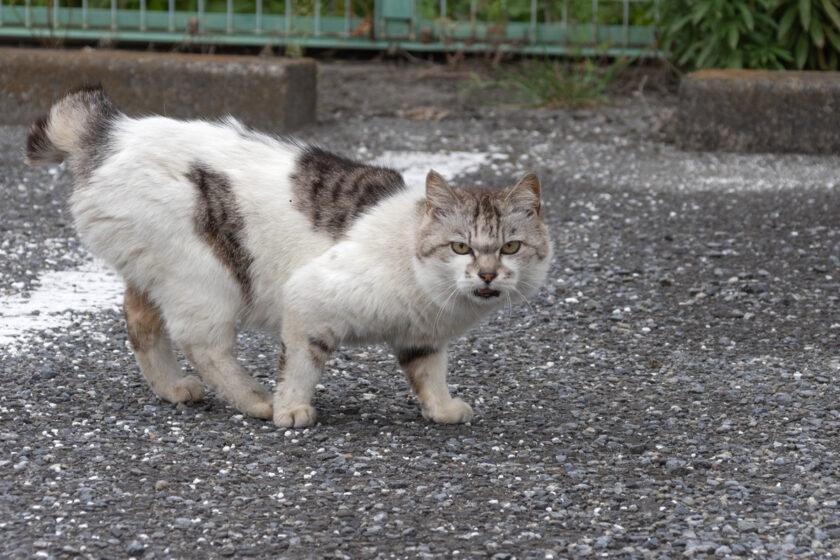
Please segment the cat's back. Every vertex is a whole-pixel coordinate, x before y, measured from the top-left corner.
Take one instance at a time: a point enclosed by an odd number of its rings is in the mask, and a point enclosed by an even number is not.
[[[103,141],[101,163],[86,175],[79,175],[70,201],[77,231],[89,247],[128,277],[138,278],[149,269],[173,271],[186,265],[196,270],[226,269],[241,277],[253,258],[239,257],[260,252],[259,242],[270,237],[259,234],[260,225],[273,221],[287,228],[294,225],[294,213],[288,207],[289,177],[300,148],[293,144],[251,131],[232,119],[220,122],[180,121],[164,117],[128,118],[116,118]]]
[[[152,226],[165,237],[192,225],[203,210],[229,213],[235,208],[254,208],[269,212],[275,210],[271,202],[289,198],[289,177],[301,149],[296,145],[249,130],[233,119],[222,121],[181,121],[159,116],[132,118],[123,116],[113,122],[101,147],[101,163],[86,175],[78,175],[71,201],[75,218],[81,233],[104,222],[103,218],[140,228]]]
[[[175,179],[186,176],[196,167],[210,168],[230,176],[233,183],[258,182],[270,182],[272,178],[289,174],[301,148],[295,144],[250,130],[233,118],[220,121],[182,121],[160,116],[154,116],[137,119],[127,118],[115,123],[112,144],[106,151],[110,154],[103,164],[103,179],[110,180],[109,173],[157,173]]]

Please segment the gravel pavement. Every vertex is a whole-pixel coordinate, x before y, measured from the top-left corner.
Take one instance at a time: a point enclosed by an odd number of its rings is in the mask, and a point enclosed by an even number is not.
[[[392,154],[468,152],[482,160],[452,179],[456,185],[508,185],[527,169],[541,173],[556,256],[549,284],[527,305],[505,310],[454,343],[450,353],[452,391],[473,404],[477,416],[469,426],[427,424],[387,348],[344,348],[332,358],[313,401],[320,414],[316,427],[294,431],[242,416],[212,393],[197,406],[171,405],[153,396],[135,364],[116,304],[57,315],[60,325],[0,339],[0,558],[578,558],[828,558],[840,556],[840,312],[840,157],[682,153],[671,144],[674,97],[642,90],[617,97],[614,106],[582,110],[516,110],[485,104],[477,93],[464,89],[465,73],[418,65],[402,68],[370,63],[320,65],[320,123],[299,135],[356,158],[399,158]],[[71,177],[65,168],[27,169],[20,160],[26,129],[0,126],[0,298],[5,302],[34,298],[49,273],[77,270],[91,261],[73,233],[65,206]],[[238,345],[241,362],[269,385],[279,351],[269,337],[244,332]]]

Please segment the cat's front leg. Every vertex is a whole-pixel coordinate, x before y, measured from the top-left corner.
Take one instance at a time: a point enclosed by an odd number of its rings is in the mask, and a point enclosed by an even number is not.
[[[310,334],[298,329],[288,328],[284,326],[282,339],[285,355],[279,374],[273,405],[273,419],[275,424],[281,427],[290,427],[299,428],[314,425],[316,418],[316,410],[310,404],[314,389],[322,373],[325,363],[335,346],[335,338],[329,330],[313,330]]]
[[[419,347],[401,347],[395,348],[399,363],[405,372],[414,392],[421,401],[421,410],[424,417],[439,423],[464,423],[470,421],[473,416],[472,408],[459,398],[451,398],[446,382],[447,364],[446,347],[434,348],[421,346]]]

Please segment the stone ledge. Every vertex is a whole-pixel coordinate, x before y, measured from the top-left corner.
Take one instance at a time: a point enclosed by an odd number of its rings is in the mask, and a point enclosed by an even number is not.
[[[218,55],[203,55],[97,50],[61,50],[0,48],[0,124],[29,124],[47,111],[53,101],[69,89],[84,84],[101,83],[117,106],[128,115],[160,114],[178,118],[216,118],[231,114],[253,128],[283,134],[315,120],[316,86],[316,65],[312,59],[289,59]]]
[[[840,154],[840,72],[723,70],[703,70],[686,75],[680,84],[677,137],[681,149],[744,152],[792,152],[822,154]]]

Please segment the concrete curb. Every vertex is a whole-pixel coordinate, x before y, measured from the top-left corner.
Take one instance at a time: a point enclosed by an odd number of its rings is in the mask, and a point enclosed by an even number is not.
[[[0,124],[28,124],[47,111],[51,103],[68,89],[84,84],[101,83],[119,108],[130,115],[161,114],[178,118],[216,118],[230,114],[252,127],[270,132],[285,133],[315,120],[316,89],[316,65],[312,59],[289,59],[218,55],[169,54],[85,49],[80,51],[62,50],[0,48]]]
[[[792,152],[822,154],[840,154],[840,72],[720,70],[704,70],[688,74],[680,83],[677,139],[679,147],[688,150],[715,150],[741,152]]]

